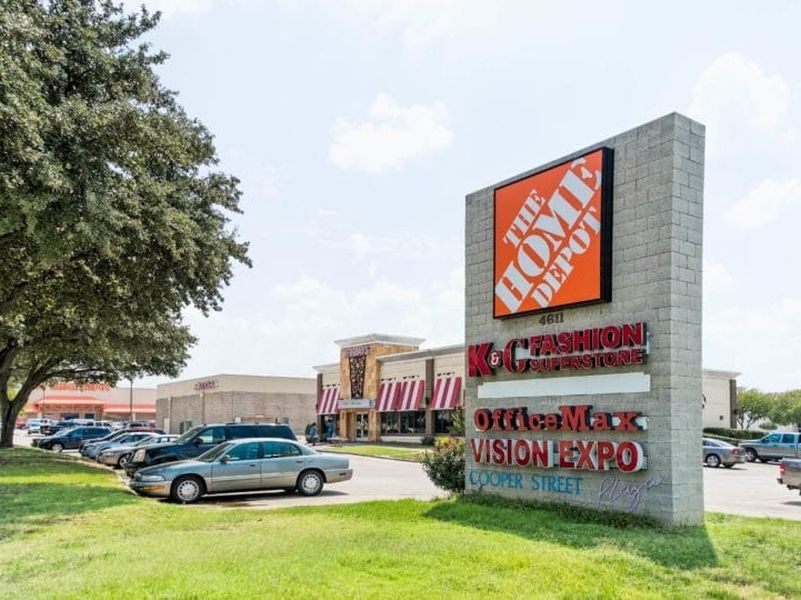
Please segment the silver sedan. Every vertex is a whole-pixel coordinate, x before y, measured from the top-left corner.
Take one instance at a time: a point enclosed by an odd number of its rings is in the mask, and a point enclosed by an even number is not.
[[[727,468],[731,468],[737,463],[744,462],[744,456],[740,448],[721,440],[703,438],[703,461],[707,466],[716,468],[722,465]]]
[[[112,445],[100,451],[96,459],[100,463],[117,468],[123,468],[132,457],[134,453],[138,448],[152,444],[159,444],[168,443],[177,439],[178,435],[149,433],[146,437],[138,441],[130,443],[121,443]]]
[[[335,483],[351,479],[353,472],[346,457],[320,454],[308,447],[294,441],[275,438],[248,438],[220,444],[194,459],[139,469],[129,483],[132,490],[141,495],[169,498],[179,503],[191,503],[208,494],[276,489],[298,492],[306,496],[319,495],[325,483]]]

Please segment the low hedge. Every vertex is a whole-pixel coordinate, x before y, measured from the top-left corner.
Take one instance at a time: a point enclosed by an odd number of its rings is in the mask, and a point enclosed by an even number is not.
[[[722,441],[729,443],[733,445],[739,445],[739,443],[745,441],[745,440],[723,436],[715,434],[708,433],[704,433],[703,436],[705,438]]]
[[[719,436],[736,440],[748,440],[759,439],[765,436],[767,432],[761,431],[757,431],[728,428],[703,428],[703,434],[712,434],[707,436],[708,437]]]

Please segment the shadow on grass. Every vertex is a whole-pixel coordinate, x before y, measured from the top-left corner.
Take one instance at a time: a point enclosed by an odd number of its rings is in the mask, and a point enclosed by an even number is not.
[[[525,538],[580,549],[588,549],[600,546],[613,546],[638,554],[664,567],[690,569],[714,566],[719,563],[705,527],[688,527],[666,528],[651,522],[638,520],[630,516],[560,505],[539,505],[484,495],[472,495],[459,498],[452,502],[435,504],[425,515],[438,520],[491,531],[498,531]]]
[[[297,501],[307,500],[314,503],[314,499],[306,498],[295,491],[275,490],[264,490],[249,492],[235,492],[205,496],[191,506],[204,507],[235,508],[241,507],[278,506],[284,505],[289,506],[295,506]],[[347,496],[345,492],[334,490],[324,489],[317,498]]]
[[[0,540],[6,540],[70,518],[77,515],[120,505],[130,504],[137,501],[136,497],[106,480],[108,476],[91,467],[82,464],[74,458],[31,449],[3,449],[0,453]],[[48,481],[52,476],[59,479]]]

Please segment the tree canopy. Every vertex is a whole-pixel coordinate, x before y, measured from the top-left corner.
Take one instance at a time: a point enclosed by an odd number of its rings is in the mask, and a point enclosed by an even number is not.
[[[0,0],[0,418],[4,423],[0,445],[10,445],[12,424],[31,391],[51,378],[116,382],[120,378],[151,374],[178,375],[194,338],[181,320],[182,311],[192,305],[204,313],[221,308],[221,289],[231,281],[234,262],[249,264],[247,248],[230,225],[230,214],[239,211],[238,179],[220,171],[211,133],[199,121],[188,116],[179,104],[175,93],[163,87],[154,69],[168,58],[139,39],[158,24],[159,16],[143,9],[132,15],[110,1],[54,0],[47,2]]]
[[[746,429],[760,421],[766,421],[776,425],[790,425],[801,424],[801,390],[791,390],[779,393],[771,392],[763,392],[754,388],[743,387],[738,389],[737,400],[738,411],[736,420],[739,427]]]

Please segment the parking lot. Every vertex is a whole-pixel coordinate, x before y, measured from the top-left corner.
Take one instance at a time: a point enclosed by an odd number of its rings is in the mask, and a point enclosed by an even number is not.
[[[355,474],[352,480],[325,487],[321,495],[311,498],[280,492],[269,492],[246,494],[234,494],[204,498],[195,506],[214,509],[229,507],[266,509],[305,505],[342,504],[372,500],[411,499],[428,500],[445,494],[431,483],[418,463],[357,456],[349,456]],[[797,491],[788,490],[777,483],[778,467],[776,463],[743,463],[731,469],[703,467],[705,508],[709,511],[764,517],[773,517],[801,520],[801,498]],[[23,446],[30,446],[30,437],[18,430],[14,442]],[[67,453],[78,455],[73,450]]]

